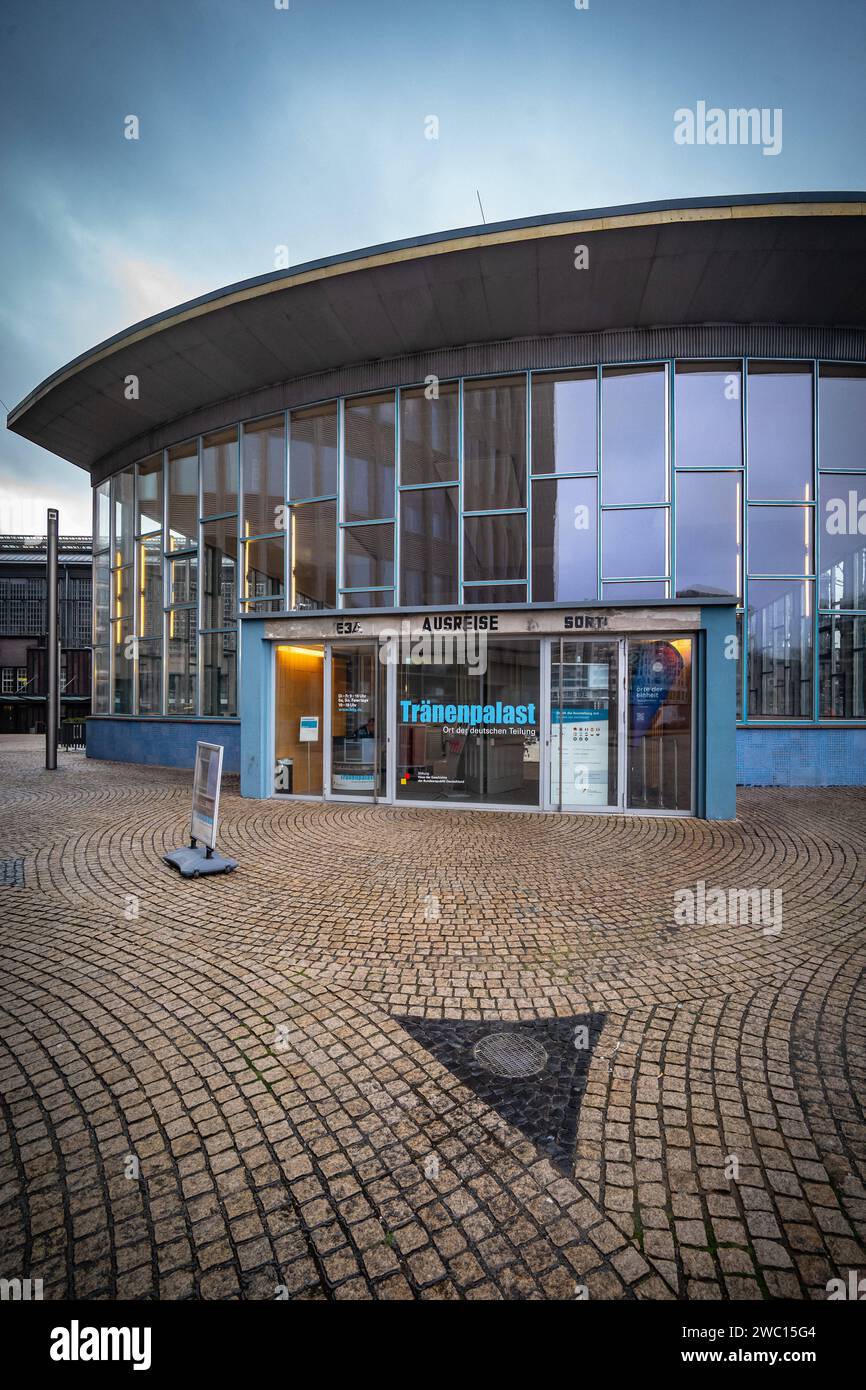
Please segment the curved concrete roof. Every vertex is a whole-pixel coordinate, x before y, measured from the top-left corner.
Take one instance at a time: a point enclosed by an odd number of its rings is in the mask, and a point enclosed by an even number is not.
[[[108,339],[52,374],[9,413],[8,428],[85,469],[157,426],[202,407],[269,385],[349,365],[451,346],[560,334],[681,324],[764,323],[866,327],[866,192],[771,194],[665,202],[572,212],[477,226],[376,246],[241,281],[142,321]],[[140,399],[126,401],[123,381],[132,374],[140,380]],[[589,247],[589,270],[575,271],[574,246]]]

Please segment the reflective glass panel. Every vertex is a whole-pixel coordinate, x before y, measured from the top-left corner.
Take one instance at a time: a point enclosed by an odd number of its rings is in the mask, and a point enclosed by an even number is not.
[[[464,382],[464,509],[468,511],[525,506],[526,497],[526,378],[522,375],[494,379],[468,380]]]
[[[110,480],[106,480],[95,488],[93,492],[94,532],[94,548],[95,552],[110,547]]]
[[[819,619],[819,693],[821,718],[866,719],[866,617],[820,614]]]
[[[639,367],[611,367],[602,369],[602,501],[606,504],[637,504],[667,501],[666,400],[666,374],[664,366],[651,365]]]
[[[197,634],[195,609],[172,609],[168,616],[167,708],[169,714],[194,714],[196,702]]]
[[[674,386],[675,428],[674,438],[676,467],[692,468],[725,468],[740,467],[742,463],[742,364],[735,362],[722,363],[680,362],[676,364]]]
[[[342,608],[362,609],[394,606],[394,589],[385,590],[359,591],[347,592],[342,595]]]
[[[326,501],[291,508],[291,609],[328,608],[336,608],[336,502]]]
[[[202,527],[204,580],[202,623],[204,628],[230,627],[234,624],[237,604],[237,557],[236,516],[227,519],[206,523]]]
[[[137,513],[136,530],[138,534],[147,534],[160,530],[162,526],[163,502],[163,456],[161,452],[137,464],[136,490],[137,500]]]
[[[349,527],[343,529],[343,554],[344,586],[352,588],[394,585],[394,528],[392,524]]]
[[[533,601],[587,600],[597,598],[597,481],[593,479],[543,479],[532,483],[532,563]]]
[[[439,383],[437,396],[429,395],[430,388],[420,387],[400,391],[400,423],[401,481],[404,485],[456,481],[458,476],[459,390],[457,383]]]
[[[338,492],[338,419],[336,402],[325,405],[294,411],[290,413],[290,449],[289,462],[290,498],[297,499],[327,496]]]
[[[812,639],[813,583],[778,579],[774,580],[750,580],[748,587],[748,718],[812,718]]]
[[[525,602],[527,597],[527,584],[482,584],[480,585],[464,585],[464,603],[477,605],[482,604],[489,606]]]
[[[138,668],[139,714],[144,715],[160,714],[162,705],[162,640],[158,639],[142,640],[138,642]]]
[[[161,638],[163,625],[163,556],[161,535],[155,535],[139,542],[139,607],[137,627],[138,634],[144,638]]]
[[[170,590],[169,603],[176,604],[195,602],[197,590],[198,559],[197,554],[191,554],[170,560]]]
[[[526,517],[523,513],[464,517],[464,581],[522,579],[526,578]]]
[[[110,650],[108,646],[93,648],[93,690],[94,714],[106,714],[110,712]]]
[[[92,576],[93,588],[93,642],[95,646],[107,645],[111,639],[110,629],[112,592],[108,552],[94,556]]]
[[[666,545],[667,525],[667,509],[658,508],[604,511],[602,515],[602,569],[604,578],[664,576],[667,569]]]
[[[602,599],[615,602],[619,600],[644,598],[650,600],[661,600],[667,597],[668,584],[664,581],[637,581],[615,582],[607,581],[602,586]]]
[[[284,566],[285,546],[283,536],[269,539],[246,541],[244,548],[244,598],[263,598],[282,595],[284,591]]]
[[[395,401],[393,393],[351,399],[345,401],[344,521],[394,517],[395,512]]]
[[[729,473],[678,473],[676,477],[676,594],[681,597],[740,595],[742,475]]]
[[[386,668],[378,661],[378,646],[369,643],[354,645],[334,643],[331,654],[331,789],[334,794],[370,798],[385,793]]]
[[[133,635],[133,622],[129,619],[116,621],[115,628],[114,678],[114,690],[113,713],[118,714],[130,714],[133,710],[134,676],[135,668],[135,643]]]
[[[859,609],[866,608],[866,474],[826,474],[819,475],[819,509],[820,603],[822,607]]]
[[[532,402],[532,470],[536,473],[584,472],[597,470],[597,372],[590,370],[556,373],[533,373],[531,380]]]
[[[628,770],[627,803],[630,808],[641,810],[691,810],[692,693],[692,641],[687,638],[666,641],[630,638],[628,642]]]
[[[408,605],[449,604],[458,602],[458,488],[451,487],[402,492],[400,500],[400,542],[401,602]]]
[[[843,364],[822,364],[819,369],[819,462],[822,469],[866,469],[866,367]]]
[[[204,436],[202,443],[202,515],[206,517],[238,511],[238,435],[235,427]]]
[[[243,536],[265,535],[281,530],[284,524],[285,453],[286,449],[284,416],[279,415],[245,424],[242,433]]]
[[[111,482],[114,512],[114,565],[118,566],[130,563],[133,557],[134,525],[134,470],[130,468],[113,476]]]
[[[235,631],[205,634],[202,639],[202,714],[210,716],[233,717],[237,715],[237,635]]]
[[[812,371],[808,363],[750,362],[748,366],[747,422],[748,440],[748,495],[750,499],[791,500],[811,500],[813,496],[812,483],[813,441]]]
[[[750,574],[811,574],[813,566],[812,543],[813,508],[804,507],[750,506],[748,510],[748,557]]]
[[[197,546],[198,502],[198,456],[196,442],[176,446],[168,451],[168,476],[169,550],[177,550]]]

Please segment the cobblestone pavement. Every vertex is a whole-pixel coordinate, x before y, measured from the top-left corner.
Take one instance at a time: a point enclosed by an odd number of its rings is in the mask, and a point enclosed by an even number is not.
[[[42,1278],[45,1298],[246,1298],[441,1299],[692,1298],[825,1297],[828,1278],[866,1267],[866,1004],[863,993],[866,796],[862,791],[742,791],[738,823],[411,810],[242,800],[227,779],[220,846],[241,861],[234,876],[183,882],[160,858],[186,837],[190,774],[96,763],[65,754],[55,775],[42,770],[40,748],[0,747],[0,860],[22,861],[0,888],[3,952],[0,1064],[3,1108],[0,1276]],[[570,1175],[537,1146],[469,1071],[445,1065],[470,1023],[532,1034],[532,1022],[593,1017],[599,1030],[580,1068],[579,1113]],[[678,925],[674,892],[704,880],[708,886],[782,889],[783,926],[777,935],[757,925]],[[451,1054],[437,1048],[419,1021],[442,1020]]]

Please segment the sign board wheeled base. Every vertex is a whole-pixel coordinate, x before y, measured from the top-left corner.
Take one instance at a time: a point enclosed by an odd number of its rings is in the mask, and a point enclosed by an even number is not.
[[[226,858],[215,852],[223,754],[222,745],[197,742],[194,772],[190,845],[171,851],[163,856],[164,862],[176,868],[185,878],[196,878],[203,875],[234,871],[238,866],[238,861]]]
[[[225,872],[232,872],[238,867],[238,861],[224,858],[219,854],[193,841],[191,845],[169,852],[163,856],[165,862],[177,868],[183,877],[194,878],[201,875]]]

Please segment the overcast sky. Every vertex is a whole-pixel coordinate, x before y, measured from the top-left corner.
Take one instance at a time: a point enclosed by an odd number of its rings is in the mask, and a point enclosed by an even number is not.
[[[0,396],[8,409],[70,358],[133,322],[207,290],[274,269],[274,246],[287,244],[292,264],[374,243],[480,222],[476,187],[488,221],[603,205],[713,194],[866,188],[866,4],[861,0],[724,0],[591,0],[584,11],[571,0],[288,0],[179,0],[3,0],[0,18],[3,216],[0,220]],[[43,530],[45,506],[60,505],[63,532],[90,532],[89,490],[85,473],[4,430],[0,442],[0,531]],[[674,111],[703,101],[710,107],[782,108],[782,151],[766,156],[760,146],[684,145],[674,142]],[[124,139],[124,119],[133,114],[141,121],[138,141]],[[439,139],[425,139],[430,115],[439,118]]]

